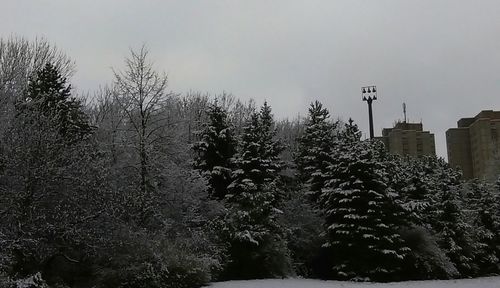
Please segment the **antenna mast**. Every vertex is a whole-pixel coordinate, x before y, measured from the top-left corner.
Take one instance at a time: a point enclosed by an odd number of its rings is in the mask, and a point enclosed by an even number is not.
[[[404,123],[408,122],[407,121],[406,110],[406,103],[403,103],[403,109],[404,119]]]

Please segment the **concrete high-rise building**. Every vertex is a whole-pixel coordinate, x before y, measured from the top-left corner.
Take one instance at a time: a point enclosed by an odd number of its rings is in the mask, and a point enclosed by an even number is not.
[[[463,172],[463,178],[468,179],[474,178],[485,179],[489,179],[496,178],[500,172],[500,163],[499,159],[500,143],[498,134],[500,130],[500,111],[484,110],[472,118],[462,118],[457,123],[458,128],[452,128],[446,131],[446,135],[448,159],[449,164],[453,167],[460,167]]]
[[[403,156],[407,155],[417,157],[431,155],[436,155],[435,148],[435,142],[434,135],[428,131],[423,131],[423,127],[422,123],[417,123],[397,122],[393,128],[384,128],[382,131],[382,137],[378,138],[384,142],[386,149],[389,153]]]

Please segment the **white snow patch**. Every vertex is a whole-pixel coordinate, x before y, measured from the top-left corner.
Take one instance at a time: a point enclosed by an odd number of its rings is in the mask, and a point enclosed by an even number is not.
[[[274,279],[258,280],[236,281],[219,282],[211,284],[209,288],[295,288],[334,288],[338,287],[349,288],[432,288],[500,288],[500,277],[485,277],[485,278],[450,280],[418,281],[413,281],[386,283],[363,283],[339,281],[327,281],[307,279]]]

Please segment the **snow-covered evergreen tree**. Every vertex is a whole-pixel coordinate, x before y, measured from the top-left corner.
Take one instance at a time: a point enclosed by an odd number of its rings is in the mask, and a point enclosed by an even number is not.
[[[434,171],[431,165],[432,161],[425,158],[416,159],[408,156],[403,157],[394,155],[391,155],[390,165],[389,169],[390,173],[390,185],[393,190],[398,192],[398,200],[411,216],[416,225],[422,223],[422,211],[429,207],[431,200],[428,198],[436,192],[438,185],[434,176]]]
[[[35,76],[31,78],[29,82],[25,101],[18,103],[18,111],[22,113],[24,110],[37,109],[43,112],[47,119],[53,120],[53,124],[58,126],[59,132],[68,140],[74,141],[82,138],[91,133],[93,129],[89,122],[88,116],[84,113],[82,104],[79,100],[71,96],[71,85],[66,84],[66,80],[52,63],[47,63],[43,69],[36,72]]]
[[[477,269],[477,276],[496,274],[500,273],[500,221],[499,217],[500,207],[500,196],[493,185],[481,182],[477,179],[469,182],[464,188],[465,192],[464,199],[465,213],[468,224],[473,227],[474,235],[473,239],[475,262]]]
[[[272,108],[265,101],[259,113],[259,142],[261,157],[261,169],[264,182],[271,182],[279,180],[279,174],[283,167],[283,164],[279,156],[284,149],[283,143],[276,139],[276,135],[275,124],[271,109]]]
[[[437,198],[438,202],[434,205],[437,209],[432,212],[433,216],[432,223],[434,229],[437,233],[439,246],[444,250],[446,254],[454,264],[462,277],[473,276],[477,271],[475,264],[475,243],[472,242],[473,239],[472,228],[465,217],[463,210],[465,207],[460,199],[461,197],[460,192],[456,187],[452,187],[449,191],[440,191]]]
[[[305,184],[306,192],[314,202],[316,201],[324,185],[324,175],[328,167],[333,143],[335,138],[334,133],[337,123],[332,123],[329,119],[330,115],[327,109],[323,107],[319,101],[310,104],[308,117],[303,134],[298,140],[299,144],[297,153],[294,156],[297,168],[299,180]]]
[[[480,228],[479,214],[477,212],[479,204],[475,205],[478,192],[470,191],[463,191],[460,172],[450,167],[443,159],[434,157],[424,157],[419,159],[403,159],[400,164],[401,175],[399,174],[401,182],[396,185],[400,195],[397,199],[401,201],[407,212],[411,213],[413,224],[421,227],[431,234],[445,257],[436,257],[439,253],[427,259],[428,263],[423,266],[429,267],[433,266],[432,271],[426,271],[432,278],[467,277],[478,275],[480,262],[489,262],[485,259],[479,260],[483,245],[477,237],[485,231]],[[396,173],[393,173],[391,185],[395,186]]]
[[[414,191],[410,194],[411,190],[406,191],[406,203],[412,203],[418,197],[422,197],[424,205],[420,211],[415,211],[425,227],[434,234],[439,247],[449,259],[460,276],[465,277],[474,275],[477,271],[475,255],[477,248],[473,240],[474,234],[474,230],[472,225],[468,220],[469,216],[466,215],[466,206],[463,198],[459,171],[452,169],[443,159],[434,157],[426,157],[416,161],[414,176],[412,183]],[[449,275],[455,277],[459,275]]]
[[[391,155],[386,163],[389,167],[389,185],[396,195],[395,201],[405,209],[405,215],[410,227],[401,229],[402,235],[411,252],[405,263],[404,277],[408,279],[446,279],[456,277],[460,274],[454,264],[447,255],[445,250],[441,248],[438,242],[440,240],[431,223],[435,223],[435,212],[438,208],[438,196],[442,190],[448,191],[450,185],[454,185],[458,178],[454,170],[446,168],[446,163],[441,159],[434,157],[428,157],[416,158]]]
[[[193,145],[193,150],[198,154],[195,158],[194,165],[195,169],[202,171],[202,174],[208,179],[209,187],[209,196],[216,199],[223,199],[227,193],[227,186],[231,183],[232,159],[236,151],[237,142],[234,138],[231,127],[228,120],[227,112],[216,102],[209,107],[208,114],[209,122],[204,127],[200,134],[201,140]]]
[[[284,241],[283,232],[278,222],[278,216],[281,212],[276,208],[280,193],[278,174],[281,168],[279,157],[281,150],[281,144],[273,139],[274,134],[273,121],[270,107],[265,103],[260,112],[253,114],[242,136],[240,151],[235,158],[236,169],[233,173],[233,182],[229,185],[226,197],[228,212],[226,218],[226,231],[229,237],[229,247],[230,261],[225,272],[224,278],[243,279],[284,276],[289,270],[289,263],[288,252]]]
[[[334,278],[347,279],[385,281],[397,279],[402,263],[409,251],[398,232],[398,228],[405,223],[399,223],[405,218],[399,217],[404,214],[403,210],[393,199],[386,184],[387,179],[383,159],[385,151],[381,143],[377,141],[359,141],[359,132],[356,126],[350,122],[341,133],[335,149],[331,155],[332,159],[326,175],[326,181],[319,200],[322,210],[325,214],[328,239],[324,246],[330,247],[333,254],[334,264],[332,268]]]

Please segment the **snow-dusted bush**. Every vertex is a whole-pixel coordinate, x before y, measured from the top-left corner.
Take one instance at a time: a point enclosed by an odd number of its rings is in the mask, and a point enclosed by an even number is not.
[[[405,229],[401,231],[401,235],[406,244],[411,250],[403,266],[402,275],[403,275],[401,279],[409,280],[424,279],[449,279],[459,277],[459,273],[455,266],[438,245],[434,236],[429,233],[424,227],[414,227],[409,229]]]
[[[323,230],[323,220],[317,211],[313,207],[308,198],[302,191],[296,191],[290,190],[285,194],[288,196],[281,206],[283,213],[280,217],[280,221],[284,227],[286,234],[286,238],[293,264],[294,271],[298,276],[312,278],[324,278],[325,276],[321,269],[324,263],[319,263],[322,258],[322,252],[321,245],[324,241]],[[296,189],[296,187],[290,187],[290,189]]]

